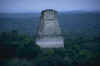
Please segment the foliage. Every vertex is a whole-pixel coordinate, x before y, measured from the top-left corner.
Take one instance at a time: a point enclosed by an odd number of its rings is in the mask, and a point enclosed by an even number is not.
[[[99,58],[100,52],[99,54],[100,46],[100,40],[98,39],[100,39],[99,35],[98,37],[93,36],[93,37],[76,36],[78,37],[74,36],[72,36],[66,35],[64,36],[65,40],[64,41],[65,44],[64,48],[41,48],[35,44],[35,40],[34,37],[35,39],[34,35],[33,38],[29,36],[17,33],[19,32],[14,30],[11,32],[2,32],[0,35],[0,47],[4,47],[2,48],[0,48],[0,58],[2,57],[1,61],[3,62],[4,66],[62,66],[60,65],[65,66],[72,66],[89,65],[96,65],[98,63],[100,56]]]

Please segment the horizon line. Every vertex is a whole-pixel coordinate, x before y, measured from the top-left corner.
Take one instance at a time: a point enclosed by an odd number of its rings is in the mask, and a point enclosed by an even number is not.
[[[100,10],[89,11],[83,10],[71,10],[67,11],[58,11],[59,13],[70,12],[100,12]],[[3,13],[41,13],[42,11],[41,12],[39,11],[35,12],[0,12],[0,14]],[[56,9],[56,11],[57,11],[57,10]]]

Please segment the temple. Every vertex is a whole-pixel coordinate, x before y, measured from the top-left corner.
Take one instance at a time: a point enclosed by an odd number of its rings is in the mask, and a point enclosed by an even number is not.
[[[36,40],[36,44],[40,46],[42,48],[63,48],[64,46],[64,39],[61,35],[61,31],[60,27],[58,23],[57,15],[57,11],[51,9],[47,9],[47,10],[42,11],[40,18],[40,23],[38,27]]]

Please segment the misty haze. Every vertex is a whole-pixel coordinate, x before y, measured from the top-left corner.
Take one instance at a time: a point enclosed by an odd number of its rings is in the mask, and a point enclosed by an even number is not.
[[[0,0],[0,66],[100,66],[100,0]],[[47,9],[52,9],[58,12],[57,14],[58,20],[56,20],[52,18],[51,21],[46,19],[46,22],[49,24],[44,24],[47,26],[45,26],[41,19],[41,12]],[[53,19],[55,23],[50,23],[49,22],[52,22]],[[42,31],[44,26],[45,28],[43,32],[42,34]],[[47,16],[50,15],[51,11],[50,13],[48,12]],[[37,30],[42,29],[40,32]],[[57,22],[59,25],[59,27],[57,26]],[[54,13],[52,13],[53,15],[51,16],[54,16]],[[61,32],[59,28],[60,26],[61,30]],[[57,34],[58,32],[60,35],[60,36]],[[46,34],[46,37],[44,37],[45,35],[43,34]],[[43,23],[42,25],[39,24]],[[40,27],[40,28],[37,27],[41,26]]]

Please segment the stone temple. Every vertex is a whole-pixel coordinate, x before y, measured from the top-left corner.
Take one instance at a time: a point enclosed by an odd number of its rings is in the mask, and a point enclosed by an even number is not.
[[[42,12],[40,18],[40,23],[38,27],[36,40],[36,44],[40,46],[42,48],[63,48],[64,46],[64,40],[62,36],[61,35],[61,30],[58,23],[57,15],[57,11],[51,9],[47,9],[43,11]]]

